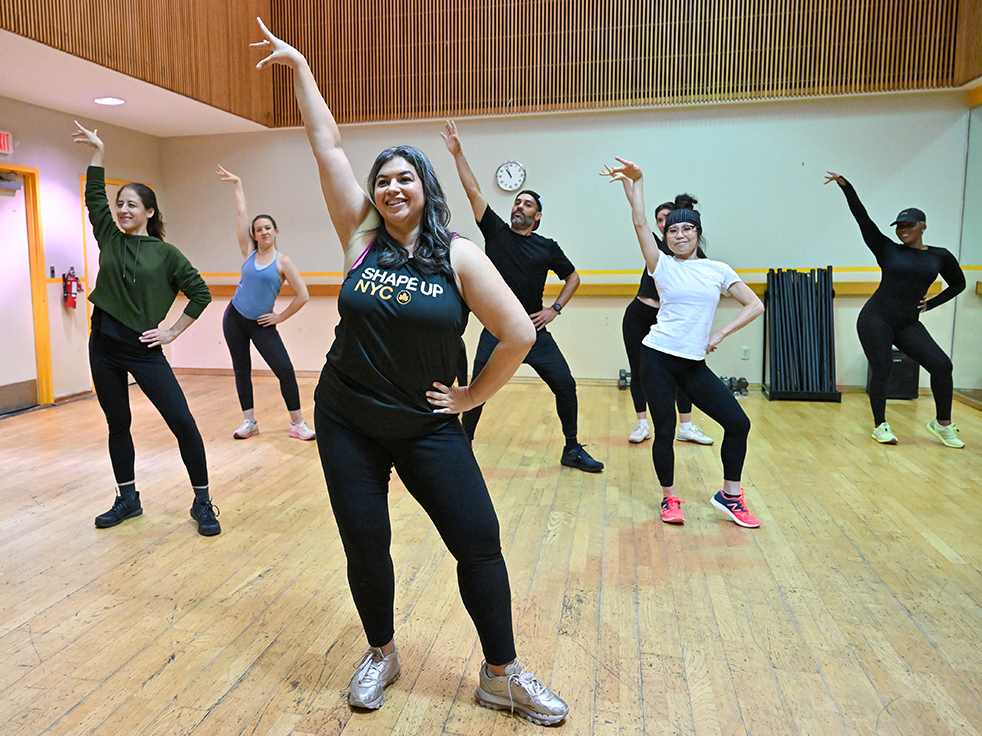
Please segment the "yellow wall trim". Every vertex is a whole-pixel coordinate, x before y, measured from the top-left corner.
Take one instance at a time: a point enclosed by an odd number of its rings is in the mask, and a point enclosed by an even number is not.
[[[632,283],[581,283],[575,294],[578,296],[621,297],[632,297],[636,295],[638,287]],[[832,284],[837,297],[869,297],[879,285],[879,281],[839,281]],[[336,297],[341,289],[341,284],[315,284],[307,286],[310,296],[321,297],[325,296]],[[237,286],[232,284],[208,284],[213,297],[232,297]],[[545,285],[544,295],[554,297],[560,293],[563,284],[549,283]],[[745,282],[756,293],[762,297],[766,288],[766,282]],[[928,291],[929,295],[939,294],[943,285],[938,281],[931,285]],[[280,293],[280,297],[293,297],[294,293],[288,284],[284,284]],[[977,287],[977,293],[982,294],[982,281]]]

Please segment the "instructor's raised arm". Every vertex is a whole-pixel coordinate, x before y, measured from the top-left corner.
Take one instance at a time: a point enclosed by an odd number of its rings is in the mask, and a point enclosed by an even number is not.
[[[260,28],[266,39],[250,46],[269,51],[269,55],[257,64],[260,69],[272,64],[282,64],[293,69],[295,93],[309,141],[319,168],[322,190],[335,229],[348,256],[351,249],[358,247],[350,241],[372,212],[373,206],[368,196],[358,183],[347,157],[343,150],[340,132],[334,117],[321,94],[306,59],[300,52],[271,33],[257,17]]]

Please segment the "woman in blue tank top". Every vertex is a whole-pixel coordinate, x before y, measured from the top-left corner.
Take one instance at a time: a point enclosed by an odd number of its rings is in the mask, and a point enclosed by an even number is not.
[[[486,660],[480,671],[476,700],[485,707],[509,710],[544,726],[562,721],[569,707],[516,661],[508,576],[501,550],[497,517],[480,470],[457,415],[485,402],[511,378],[535,340],[535,329],[521,305],[483,252],[471,241],[451,236],[444,193],[426,156],[410,146],[392,147],[378,156],[368,178],[368,193],[360,187],[342,146],[340,132],[303,55],[271,34],[259,21],[266,40],[253,45],[270,53],[258,66],[280,63],[292,69],[297,99],[318,167],[324,197],[343,250],[345,277],[338,303],[341,320],[315,395],[315,425],[325,479],[346,556],[349,586],[370,645],[349,683],[349,704],[373,710],[383,705],[385,690],[402,671],[394,639],[394,571],[389,549],[391,533],[387,495],[392,466],[432,520],[456,560],[460,594],[477,630]],[[469,386],[453,386],[466,318],[470,311],[500,340],[485,369]]]
[[[223,330],[232,360],[237,392],[244,419],[242,424],[233,434],[234,439],[247,439],[259,432],[255,414],[251,376],[252,366],[250,344],[254,344],[262,357],[279,380],[280,390],[290,415],[290,437],[311,441],[316,435],[303,419],[298,385],[293,366],[276,326],[298,312],[309,299],[307,287],[296,266],[290,258],[278,252],[276,241],[278,230],[275,222],[270,215],[259,214],[250,221],[243,185],[240,178],[219,165],[217,173],[221,179],[234,184],[237,213],[236,229],[240,250],[245,261],[242,267],[240,282],[223,318]],[[274,312],[275,301],[285,279],[296,296],[282,312]]]

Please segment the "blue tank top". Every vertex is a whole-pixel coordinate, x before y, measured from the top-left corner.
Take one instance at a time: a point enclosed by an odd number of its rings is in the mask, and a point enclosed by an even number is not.
[[[315,401],[341,423],[362,433],[381,439],[404,439],[428,435],[449,421],[456,421],[455,415],[435,414],[425,395],[435,380],[449,386],[454,382],[469,311],[452,276],[422,273],[412,259],[398,268],[384,269],[378,266],[377,248],[373,245],[362,260],[348,272],[338,298],[340,321],[315,393]]]
[[[280,254],[278,252],[272,262],[265,266],[256,266],[255,259],[257,251],[253,250],[242,266],[240,281],[232,299],[232,304],[243,317],[254,320],[273,311],[274,304],[282,285],[277,265]]]

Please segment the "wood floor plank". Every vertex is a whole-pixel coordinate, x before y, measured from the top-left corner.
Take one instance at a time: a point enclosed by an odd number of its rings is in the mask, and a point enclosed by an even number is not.
[[[571,702],[564,734],[982,734],[982,493],[982,413],[955,405],[965,450],[945,449],[923,428],[934,412],[929,397],[887,406],[900,444],[882,447],[872,440],[866,395],[846,392],[841,404],[768,402],[756,393],[741,401],[753,424],[743,482],[750,508],[764,521],[760,530],[739,529],[707,503],[720,484],[720,429],[697,411],[695,420],[717,442],[710,447],[676,443],[676,486],[687,518],[683,527],[661,524],[649,442],[631,446],[625,438],[636,423],[628,392],[601,386],[580,386],[580,439],[607,468],[597,475],[559,467],[563,441],[552,394],[538,381],[513,381],[485,409],[474,446],[496,508],[511,582],[517,647],[521,661]],[[0,419],[0,731],[6,736],[125,734],[292,736],[377,733],[477,736],[543,733],[531,723],[476,706],[473,695],[484,653],[457,591],[455,562],[425,514],[394,473],[389,496],[397,586],[395,619],[404,672],[377,713],[353,712],[346,703],[347,681],[367,645],[347,587],[345,561],[314,444],[290,439],[276,379],[256,376],[256,396],[262,432],[244,442],[230,437],[240,420],[230,376],[182,375],[181,379],[206,443],[213,494],[224,532],[211,540],[198,536],[188,511],[192,496],[172,435],[137,388],[131,389],[138,478],[145,514],[108,531],[93,528],[91,520],[113,502],[103,414],[93,398]],[[300,381],[308,415],[314,380]]]

